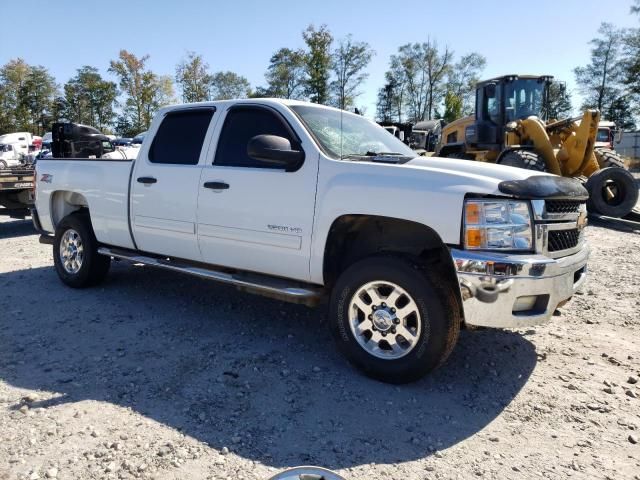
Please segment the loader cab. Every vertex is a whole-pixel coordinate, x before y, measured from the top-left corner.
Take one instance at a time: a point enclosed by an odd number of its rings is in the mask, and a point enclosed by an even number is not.
[[[492,79],[479,83],[476,90],[476,105],[475,122],[467,127],[465,133],[465,143],[473,148],[491,150],[501,150],[504,139],[505,127],[507,123],[533,116],[546,120],[548,96],[548,88],[553,77],[545,76],[524,76],[510,75]]]

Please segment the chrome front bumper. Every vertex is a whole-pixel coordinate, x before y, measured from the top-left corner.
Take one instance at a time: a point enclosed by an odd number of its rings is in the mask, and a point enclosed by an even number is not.
[[[569,256],[555,259],[535,254],[506,254],[450,249],[459,281],[466,323],[471,325],[504,328],[514,328],[532,326],[548,321],[557,307],[565,303],[585,283],[587,270],[586,264],[591,249],[586,243],[581,250]],[[521,306],[529,300],[529,308]]]

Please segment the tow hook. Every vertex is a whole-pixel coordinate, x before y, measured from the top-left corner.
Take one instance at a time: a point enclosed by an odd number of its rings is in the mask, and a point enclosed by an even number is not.
[[[484,303],[493,303],[497,300],[500,293],[506,292],[510,289],[514,282],[513,279],[507,279],[496,281],[482,280],[479,285],[474,285],[467,281],[463,280],[461,282],[461,287],[463,295],[463,301],[474,297]]]

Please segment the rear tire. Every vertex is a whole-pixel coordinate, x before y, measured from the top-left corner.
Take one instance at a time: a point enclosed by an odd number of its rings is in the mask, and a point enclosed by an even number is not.
[[[589,199],[587,203],[588,210],[606,216],[619,218],[625,216],[631,212],[637,203],[639,194],[638,187],[632,174],[623,168],[613,167],[608,167],[595,172],[588,179],[585,186],[589,193]]]
[[[98,243],[95,237],[88,214],[76,212],[69,215],[60,222],[56,228],[53,247],[54,264],[58,275],[64,284],[74,288],[83,288],[96,285],[103,281],[108,272],[111,261],[110,257],[97,254]]]
[[[616,167],[621,168],[625,168],[624,159],[618,154],[614,151],[610,149],[606,148],[596,148],[594,152],[600,168]]]
[[[373,256],[354,263],[341,274],[332,292],[330,307],[330,326],[339,350],[347,357],[349,361],[367,375],[381,381],[398,384],[417,380],[443,363],[451,352],[457,341],[461,323],[458,303],[452,287],[436,278],[416,259],[397,256]]]
[[[537,171],[546,172],[546,163],[542,156],[533,151],[527,150],[510,150],[502,155],[499,159],[497,163],[503,165]]]

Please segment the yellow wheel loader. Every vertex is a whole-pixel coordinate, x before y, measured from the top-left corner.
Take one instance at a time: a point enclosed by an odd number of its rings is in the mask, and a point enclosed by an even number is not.
[[[591,211],[607,216],[622,217],[630,213],[638,201],[638,188],[633,177],[624,167],[624,160],[611,149],[595,147],[601,114],[596,110],[586,110],[582,116],[560,120],[548,119],[549,102],[548,93],[553,77],[545,76],[506,75],[481,82],[477,85],[475,115],[454,121],[443,128],[440,142],[436,150],[436,156],[490,162],[583,179],[590,196],[588,207]]]

